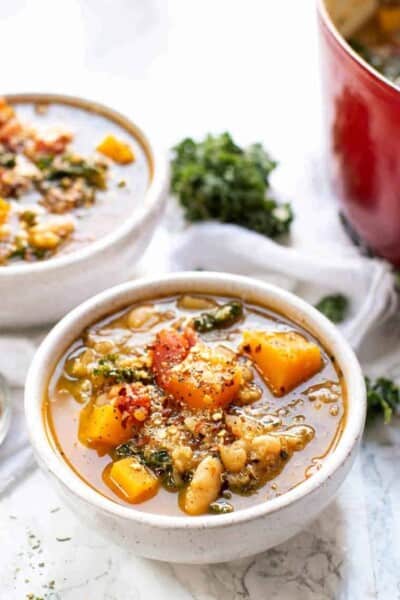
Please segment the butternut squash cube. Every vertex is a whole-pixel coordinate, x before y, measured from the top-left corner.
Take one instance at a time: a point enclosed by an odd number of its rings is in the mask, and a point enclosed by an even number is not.
[[[0,225],[6,223],[8,219],[11,208],[11,206],[9,202],[0,197]]]
[[[97,151],[101,153],[109,158],[115,162],[121,164],[130,164],[135,160],[135,156],[130,146],[126,143],[122,141],[117,139],[114,135],[107,135],[104,139],[97,147]]]
[[[147,467],[143,465],[134,457],[128,457],[113,463],[110,470],[107,478],[111,484],[111,486],[115,486],[126,501],[132,503],[139,503],[149,499],[157,493],[159,486],[159,481],[155,474],[150,471]]]
[[[121,414],[119,410],[110,404],[101,406],[91,405],[86,406],[81,410],[79,424],[79,431],[78,435],[80,442],[89,447],[97,449],[111,448],[127,441],[130,437],[131,432],[129,428],[124,428],[122,424]]]
[[[292,331],[285,332],[244,331],[242,348],[258,367],[271,390],[275,396],[282,396],[290,391],[317,373],[323,367],[323,360],[320,348],[316,344],[309,341],[300,334]]]
[[[170,369],[165,378],[164,388],[177,399],[195,409],[214,408],[226,406],[234,399],[243,383],[243,377],[242,370],[234,357],[229,356],[221,350],[211,348],[199,342],[190,351],[184,360]]]
[[[384,6],[379,9],[378,14],[379,24],[382,31],[386,33],[394,33],[400,30],[400,7],[396,6]]]

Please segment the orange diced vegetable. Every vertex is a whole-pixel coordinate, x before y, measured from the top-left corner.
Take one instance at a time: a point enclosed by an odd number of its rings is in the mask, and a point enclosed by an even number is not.
[[[400,30],[400,7],[396,6],[387,6],[379,8],[378,14],[379,24],[382,31],[386,33],[393,33]]]
[[[172,328],[160,331],[157,335],[152,350],[152,359],[153,367],[158,385],[162,386],[167,373],[171,367],[182,361],[187,355],[190,349],[194,344],[196,340],[196,335],[194,331],[189,329],[181,333]]]
[[[0,125],[2,125],[13,118],[15,115],[15,111],[13,107],[7,103],[7,102],[4,97],[0,97]]]
[[[105,478],[106,483],[111,484],[111,487],[115,487],[126,501],[132,503],[139,503],[149,499],[157,493],[159,486],[159,481],[155,474],[133,457],[128,457],[113,463]]]
[[[0,197],[0,225],[6,223],[7,220],[11,209],[10,203]]]
[[[135,156],[130,146],[126,143],[122,141],[117,139],[114,135],[107,135],[104,139],[97,147],[97,151],[101,153],[111,159],[115,162],[121,164],[130,164],[135,160]]]
[[[92,405],[86,406],[81,410],[79,424],[79,440],[85,445],[97,449],[104,449],[116,446],[126,441],[130,438],[131,430],[127,427],[123,427],[121,412],[116,408],[110,404],[100,406]]]
[[[309,341],[297,332],[279,332],[245,331],[243,335],[243,342],[242,347],[245,353],[249,355],[260,370],[268,385],[276,396],[282,396],[317,373],[323,367],[323,361],[320,349],[315,343]]]
[[[217,349],[212,349],[203,344],[199,343],[192,348],[184,360],[170,369],[164,381],[164,388],[177,399],[195,409],[223,407],[230,403],[236,396],[243,382],[242,370],[234,358],[233,359]]]

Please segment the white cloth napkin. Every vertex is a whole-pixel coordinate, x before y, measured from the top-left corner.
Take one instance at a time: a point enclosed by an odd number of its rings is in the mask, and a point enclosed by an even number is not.
[[[350,299],[349,316],[341,326],[342,331],[354,348],[358,348],[362,340],[374,325],[391,316],[397,307],[397,298],[392,270],[385,261],[358,256],[344,257],[338,245],[336,253],[330,256],[325,256],[281,245],[261,235],[234,225],[211,223],[204,223],[191,226],[174,238],[170,259],[172,271],[201,269],[227,272],[251,276],[265,280],[274,281],[278,280],[280,284],[294,289],[297,283],[302,282],[307,284],[308,296],[317,294],[319,298],[325,293],[342,293]]]

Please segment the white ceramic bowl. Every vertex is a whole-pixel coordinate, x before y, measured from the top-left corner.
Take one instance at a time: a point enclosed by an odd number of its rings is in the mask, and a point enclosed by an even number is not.
[[[9,327],[16,328],[54,323],[77,305],[100,291],[127,280],[136,262],[144,252],[160,219],[167,193],[168,179],[168,164],[166,154],[157,149],[139,128],[124,116],[109,108],[97,103],[79,98],[49,94],[20,94],[8,95],[7,99],[13,103],[37,103],[44,102],[65,104],[98,114],[119,125],[141,142],[153,167],[153,177],[141,204],[131,214],[127,213],[125,222],[113,231],[79,250],[41,262],[30,264],[22,264],[0,267],[0,327]]]
[[[319,312],[297,297],[276,287],[247,278],[223,274],[204,273],[185,273],[125,284],[103,292],[74,310],[55,326],[39,348],[28,375],[25,396],[25,408],[30,438],[39,464],[54,482],[61,496],[83,522],[137,554],[160,560],[190,563],[210,563],[237,559],[260,552],[284,541],[304,528],[332,499],[351,467],[363,432],[366,410],[365,387],[361,369],[352,350],[336,328]],[[99,319],[130,304],[162,296],[189,292],[215,294],[235,297],[279,311],[317,337],[328,352],[334,356],[338,366],[342,370],[348,396],[348,410],[345,428],[336,448],[323,463],[321,469],[309,479],[286,494],[249,508],[221,516],[177,517],[146,513],[113,502],[84,483],[66,464],[47,436],[42,414],[42,404],[49,378],[58,360],[83,329]]]

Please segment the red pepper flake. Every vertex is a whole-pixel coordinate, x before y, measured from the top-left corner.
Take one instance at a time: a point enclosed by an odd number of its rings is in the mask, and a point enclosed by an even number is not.
[[[141,438],[136,441],[136,445],[137,447],[141,447],[146,446],[149,442],[150,441],[148,436],[144,436],[146,437]]]
[[[123,427],[127,427],[128,424],[141,424],[150,416],[150,408],[151,402],[149,394],[144,390],[141,384],[131,384],[122,387],[115,402],[115,406],[120,412],[122,416],[122,423]]]
[[[158,385],[163,387],[168,380],[168,372],[174,365],[178,364],[184,360],[188,354],[191,348],[197,342],[197,333],[191,328],[187,328],[181,333],[172,328],[163,330],[157,334],[155,343],[151,346],[152,364]]]

